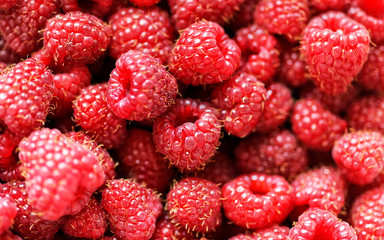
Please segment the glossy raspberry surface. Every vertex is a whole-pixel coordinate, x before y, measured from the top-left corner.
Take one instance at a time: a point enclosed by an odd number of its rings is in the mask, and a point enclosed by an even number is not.
[[[114,0],[79,0],[61,0],[61,8],[64,12],[65,13],[73,11],[80,11],[91,14],[100,18],[101,18],[108,14],[111,10],[113,6]]]
[[[384,92],[384,57],[383,59],[384,53],[384,44],[380,44],[371,48],[369,53],[368,58],[358,76],[358,80],[357,81],[360,86],[367,90],[379,92],[381,93]]]
[[[285,226],[274,225],[270,227],[261,228],[251,234],[239,234],[229,239],[230,240],[261,240],[265,239],[282,240],[288,239],[289,230],[291,230],[289,228]]]
[[[14,202],[11,199],[7,198],[5,194],[0,194],[0,235],[1,235],[5,232],[10,229],[17,214],[17,209]]]
[[[179,224],[175,224],[172,220],[167,212],[164,216],[159,219],[158,220],[156,224],[156,229],[151,239],[152,240],[172,240],[176,239],[189,240],[195,240],[195,239],[192,232],[188,233],[188,231],[180,226]]]

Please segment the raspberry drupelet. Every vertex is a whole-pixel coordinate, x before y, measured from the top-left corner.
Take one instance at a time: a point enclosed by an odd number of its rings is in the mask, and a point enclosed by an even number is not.
[[[0,235],[1,235],[8,230],[9,230],[12,225],[17,214],[17,209],[15,204],[11,199],[7,198],[5,194],[4,193],[0,193]]]
[[[180,226],[182,225],[176,224],[174,222],[169,215],[169,213],[168,212],[159,219],[158,220],[156,224],[156,229],[151,239],[152,240],[172,240],[176,239],[185,240],[197,240],[194,237],[192,232],[188,233],[189,232],[185,229]]]
[[[352,1],[353,0],[310,0],[310,5],[317,10],[323,12],[331,10],[340,11],[346,10],[345,9],[349,6]]]
[[[131,3],[137,6],[142,7],[147,7],[152,6],[158,3],[159,2],[161,1],[159,0],[129,0]]]
[[[279,74],[279,79],[284,83],[293,88],[298,87],[303,85],[308,81],[307,76],[306,63],[300,55],[299,45],[298,47],[294,47],[287,49],[285,49],[282,55],[281,62],[281,66]]]
[[[219,141],[221,133],[221,127],[217,117],[217,112],[208,103],[197,100],[189,99],[176,99],[176,105],[168,111],[170,112],[155,120],[153,127],[153,138],[156,146],[156,150],[167,157],[172,165],[174,165],[183,171],[195,171],[204,168],[204,166],[211,158],[215,153],[219,145]]]
[[[380,93],[384,93],[384,43],[376,46],[371,47],[368,57],[367,61],[366,61],[358,75],[357,83],[366,90],[371,91],[379,92]]]
[[[261,228],[251,234],[239,234],[235,236],[230,238],[229,240],[284,240],[288,239],[289,232],[290,230],[289,228],[285,226],[274,225],[270,227]]]
[[[62,9],[64,13],[75,11],[80,11],[91,14],[97,17],[102,18],[108,14],[111,10],[114,2],[114,0],[61,0],[61,9]]]

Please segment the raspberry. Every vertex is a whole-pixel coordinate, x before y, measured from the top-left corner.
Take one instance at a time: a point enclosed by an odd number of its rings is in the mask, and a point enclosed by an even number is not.
[[[222,83],[213,90],[211,98],[214,105],[222,110],[221,117],[224,121],[224,129],[230,134],[242,138],[254,131],[256,125],[262,113],[265,100],[266,91],[263,83],[257,80],[253,75],[243,73],[245,74],[237,74],[228,80]]]
[[[384,60],[383,55],[384,57],[384,44],[382,44],[371,48],[369,53],[368,58],[363,67],[358,75],[358,79],[357,80],[359,85],[363,87],[365,90],[376,91],[380,92],[380,93],[384,92]]]
[[[295,48],[291,48],[287,50],[282,54],[280,73],[279,74],[279,79],[284,83],[291,87],[298,87],[304,85],[307,81],[307,77],[306,62],[301,58],[299,50]]]
[[[62,64],[66,61],[86,64],[94,62],[106,51],[110,41],[109,37],[110,33],[110,27],[96,16],[76,11],[64,14],[58,14],[47,21],[44,33],[44,46],[49,54],[53,56],[53,58],[57,64]]]
[[[268,0],[261,0],[257,5],[254,14],[254,21],[258,24],[264,27],[269,31],[273,33],[284,35],[289,41],[296,41],[300,40],[302,31],[304,29],[309,18],[309,8],[307,0],[284,0],[280,1]]]
[[[138,239],[147,240],[151,238],[155,230],[156,220],[160,213],[162,208],[162,206],[157,195],[151,190],[146,188],[131,180],[117,179],[119,180],[108,180],[107,187],[102,194],[102,206],[107,212],[111,230],[120,239],[134,240]]]
[[[109,107],[106,100],[108,87],[107,83],[103,83],[101,84],[91,85],[82,89],[77,97],[73,102],[72,107],[74,111],[74,121],[84,129],[87,135],[88,135],[97,142],[104,145],[107,148],[117,148],[123,141],[126,135],[126,121],[116,116]]]
[[[31,203],[45,220],[57,220],[62,216],[68,214],[76,214],[87,202],[94,191],[104,183],[105,176],[96,155],[83,145],[73,142],[68,139],[57,130],[44,128],[46,129],[38,130],[31,133],[28,138],[23,139],[19,145],[19,157],[23,165],[23,169],[25,172],[28,197]]]
[[[279,66],[280,61],[279,56],[279,52],[277,48],[278,41],[265,29],[256,24],[252,24],[252,25],[242,28],[237,31],[234,39],[240,47],[243,57],[243,63],[240,72],[246,72],[256,76],[257,79],[265,83],[269,83],[276,72]]]
[[[274,226],[257,229],[258,230],[250,235],[246,234],[239,234],[229,239],[230,240],[264,240],[262,239],[284,240],[288,239],[289,232],[289,228],[285,226],[273,225]]]
[[[192,235],[192,233],[188,233],[187,231],[176,224],[173,223],[171,218],[168,213],[161,218],[157,221],[156,225],[156,229],[151,239],[152,240],[172,240],[176,239],[187,240],[196,240]]]
[[[219,0],[169,0],[168,2],[170,6],[172,14],[172,17],[175,23],[176,28],[180,30],[186,28],[192,24],[203,19],[210,21],[215,22],[221,25],[230,20],[233,16],[235,12],[240,6],[244,0],[228,0],[224,2]]]
[[[289,231],[289,238],[293,240],[327,239],[350,240],[357,240],[357,236],[355,230],[346,222],[342,221],[335,215],[331,212],[325,210],[319,209],[314,209],[308,211],[304,213],[300,216],[298,221],[293,228]]]
[[[42,30],[44,27],[48,19],[58,10],[60,1],[56,0],[37,0],[33,1],[25,0],[20,0],[18,4],[12,9],[5,13],[0,14],[0,32],[10,49],[20,57],[24,58],[29,54],[38,49],[41,45]]]
[[[159,2],[161,1],[159,0],[129,0],[131,3],[137,6],[142,7],[148,7],[154,5]]]
[[[131,50],[124,54],[117,60],[115,69],[112,72],[108,84],[107,102],[112,111],[119,117],[130,120],[141,121],[141,120],[155,118],[165,113],[173,104],[178,91],[178,86],[176,80],[154,57],[136,50]]]
[[[231,30],[232,29],[237,30],[246,26],[253,22],[253,14],[257,4],[257,1],[251,0],[244,0],[242,4],[240,5],[238,9],[234,14],[233,18],[231,19],[229,25]]]
[[[225,184],[222,188],[223,206],[226,217],[237,225],[250,229],[260,228],[275,224],[283,221],[291,210],[292,206],[291,188],[288,182],[282,177],[275,175],[269,175],[261,173],[252,173],[250,174],[242,175]]]
[[[17,214],[17,210],[15,205],[13,201],[4,196],[6,195],[4,194],[0,194],[0,235],[1,235],[8,230],[11,226]]]
[[[353,203],[352,207],[350,211],[351,219],[351,224],[355,229],[357,233],[359,239],[363,240],[374,239],[381,239],[384,235],[384,206],[383,202],[384,194],[384,187],[377,187],[365,192],[358,197]]]
[[[11,8],[19,5],[20,0],[1,0],[0,3],[0,10],[5,11],[11,9]]]
[[[286,130],[277,130],[268,134],[258,134],[252,135],[241,141],[234,151],[238,168],[244,173],[250,173],[254,172],[265,173],[272,175],[279,175],[284,177],[287,179],[291,179],[308,166],[307,150],[300,145],[295,135],[293,135],[290,131],[285,129]]]
[[[169,159],[170,163],[182,170],[191,171],[202,169],[208,160],[214,155],[219,144],[221,129],[215,112],[207,103],[196,100],[188,99],[177,99],[174,107],[170,109],[166,115],[155,120],[153,127],[153,137],[156,147],[156,151],[164,155]]]
[[[330,10],[341,11],[346,9],[352,1],[353,0],[310,0],[310,3],[312,7],[319,11],[325,12]]]
[[[222,220],[221,215],[221,194],[220,189],[217,185],[210,181],[196,177],[187,177],[175,184],[167,195],[167,200],[166,207],[169,211],[171,219],[177,224],[189,231],[200,233],[206,233],[214,231],[221,223]]]
[[[4,39],[4,37],[0,35],[0,61],[9,64],[13,63],[17,63],[20,61],[20,57],[17,56],[8,45]]]
[[[137,8],[131,7],[129,8],[123,8],[110,17],[109,23],[112,30],[111,44],[109,50],[109,55],[114,59],[118,59],[123,54],[131,50],[139,50],[158,59],[162,64],[166,64],[172,49],[173,37],[173,26],[170,21],[170,17],[167,12],[157,7],[147,8]]]
[[[2,126],[1,125],[1,120],[0,123],[0,168],[8,168],[12,165],[14,158],[13,160],[13,155],[14,151],[21,140],[21,138],[10,131],[8,130],[10,129],[5,128],[4,132],[1,131]]]
[[[88,1],[80,0],[82,1],[76,0],[61,0],[61,7],[64,12],[65,13],[75,11],[80,11],[91,14],[97,17],[101,18],[108,14],[111,11],[114,0],[86,0]]]
[[[23,240],[22,238],[16,235],[14,235],[11,231],[7,231],[5,232],[1,235],[0,236],[1,239],[8,240]]]
[[[10,162],[11,160],[11,165],[5,168],[0,168],[0,179],[4,182],[9,182],[13,180],[23,181],[25,180],[24,176],[22,176],[21,164],[17,157],[16,153],[14,153],[11,155]]]
[[[145,184],[148,187],[160,192],[165,192],[169,188],[173,175],[173,171],[168,166],[167,162],[162,155],[156,152],[156,148],[153,139],[152,132],[138,128],[131,128],[128,132],[128,136],[122,145],[118,148],[119,164],[119,168],[130,177],[134,178],[137,182]]]
[[[336,141],[332,151],[332,155],[338,167],[349,182],[359,185],[364,185],[373,181],[380,173],[384,168],[384,139],[380,132],[364,131],[358,131],[356,132],[346,133]]]
[[[103,209],[100,202],[93,197],[91,197],[87,205],[84,206],[80,212],[75,215],[65,217],[62,228],[63,232],[71,236],[77,237],[88,238],[93,238],[95,239],[101,237],[104,233],[107,225],[106,218],[106,214]]]
[[[369,34],[365,27],[350,18],[341,12],[330,11],[313,18],[308,24],[304,30],[301,48],[302,53],[306,60],[308,67],[310,76],[320,91],[326,94],[334,96],[346,92],[347,88],[361,69],[368,56],[370,39]]]
[[[36,209],[31,205],[27,195],[26,186],[25,182],[16,181],[12,181],[1,185],[0,190],[0,194],[5,196],[13,201],[17,208],[17,215],[14,220],[12,227],[13,231],[18,234],[24,239],[44,240],[48,239],[52,239],[56,232],[59,230],[60,226],[58,221],[51,221],[45,220],[38,214],[36,214]]]
[[[335,141],[336,140],[343,135],[347,128],[347,122],[323,108],[321,104],[316,100],[312,99],[301,99],[296,102],[293,108],[293,111],[291,119],[292,129],[300,141],[301,140],[308,148],[324,151],[331,150]]]
[[[170,56],[169,65],[170,72],[179,80],[184,83],[194,86],[216,83],[228,80],[238,67],[240,63],[240,59],[241,51],[237,44],[225,34],[224,29],[216,23],[204,20],[193,24],[188,27],[181,32],[180,37],[176,42]]]

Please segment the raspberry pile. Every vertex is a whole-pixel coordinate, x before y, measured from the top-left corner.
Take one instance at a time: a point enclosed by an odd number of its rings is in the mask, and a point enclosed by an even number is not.
[[[64,239],[139,240],[367,240],[384,239],[384,0],[68,0],[0,0],[0,240],[60,240]]]

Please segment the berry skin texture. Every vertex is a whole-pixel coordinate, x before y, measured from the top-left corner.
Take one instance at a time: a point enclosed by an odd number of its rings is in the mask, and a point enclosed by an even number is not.
[[[217,107],[221,109],[221,117],[224,121],[224,129],[230,134],[242,138],[250,134],[255,128],[262,113],[265,100],[266,90],[263,83],[257,80],[253,75],[243,73],[245,74],[234,75],[233,77],[217,86],[213,92],[211,98],[212,103]]]
[[[16,217],[17,213],[17,209],[13,201],[9,199],[4,195],[6,194],[0,194],[0,235],[1,235],[9,229],[12,225],[15,217]]]
[[[328,151],[332,149],[334,142],[346,132],[347,128],[347,122],[322,107],[318,100],[311,99],[300,99],[294,104],[293,111],[291,118],[292,129],[298,138],[300,140],[308,147],[315,150]]]
[[[289,232],[289,228],[285,226],[274,225],[270,227],[261,228],[249,235],[247,234],[239,234],[229,239],[230,240],[265,240],[263,239],[270,240],[284,240],[288,239]]]
[[[180,81],[188,85],[195,86],[222,82],[229,79],[234,72],[239,67],[240,61],[241,50],[234,40],[230,39],[221,26],[214,22],[204,20],[199,22],[192,24],[182,31],[179,38],[176,42],[170,56],[169,65],[170,72]]]
[[[309,8],[307,0],[284,0],[280,1],[268,0],[261,0],[256,7],[254,14],[254,21],[258,24],[264,27],[272,33],[280,34],[285,36],[288,40],[293,42],[300,40],[302,31],[304,29],[309,18]]]
[[[280,72],[279,75],[279,79],[284,83],[293,88],[298,87],[305,84],[307,82],[307,78],[306,63],[302,58],[300,55],[300,51],[295,48],[291,48],[289,49],[284,51],[282,55]]]
[[[15,160],[13,155],[14,151],[21,140],[23,138],[16,135],[6,128],[5,127],[3,131],[3,127],[1,125],[1,120],[0,123],[0,168],[2,168],[9,169],[12,164],[13,164]]]
[[[304,213],[300,216],[298,221],[293,228],[292,227],[289,233],[289,238],[293,240],[313,240],[317,239],[340,240],[357,240],[357,236],[355,231],[348,223],[337,218],[337,216],[331,212],[325,210],[319,209],[313,209]]]
[[[382,93],[384,92],[384,44],[382,44],[371,48],[369,53],[368,58],[360,72],[358,76],[357,83],[361,86],[366,90],[372,91],[376,91]]]
[[[64,13],[75,11],[80,11],[94,15],[97,17],[102,18],[110,12],[112,8],[114,1],[115,0],[93,0],[89,1],[73,0],[61,0],[61,7]]]
[[[82,63],[86,64],[95,62],[98,58],[102,56],[107,49],[110,41],[110,27],[100,19],[92,15],[76,11],[64,14],[58,14],[47,21],[44,33],[44,46],[49,54],[53,56],[54,61],[58,64],[64,64],[64,62],[69,62]]]
[[[174,103],[178,90],[177,80],[167,71],[164,66],[160,64],[158,60],[147,54],[135,50],[131,50],[124,54],[116,61],[116,65],[111,74],[108,83],[107,101],[110,108],[118,117],[131,120],[139,121],[158,117],[166,112]]]
[[[384,189],[382,185],[381,187],[377,187],[367,191],[360,195],[354,202],[350,211],[351,217],[351,224],[355,229],[357,233],[359,240],[379,239],[384,237],[384,206],[383,202],[384,194]]]
[[[157,221],[156,225],[156,229],[151,239],[152,240],[172,240],[176,239],[185,240],[196,240],[193,236],[192,232],[188,233],[186,229],[182,228],[179,224],[178,226],[174,223],[173,223],[171,217],[170,219],[169,213],[167,213]]]
[[[377,177],[384,168],[384,139],[381,133],[371,131],[363,130],[345,134],[335,142],[335,144],[332,150],[332,156],[336,164],[348,181],[357,185],[364,185],[372,182]]]
[[[107,188],[103,191],[101,203],[103,207],[107,212],[111,230],[119,239],[136,240],[140,239],[145,240],[150,239],[154,232],[156,227],[156,220],[162,210],[161,202],[155,192],[131,180],[123,179],[119,179],[115,180],[112,180],[107,183]]]
[[[147,7],[152,6],[161,1],[159,0],[129,0],[131,3],[139,7]]]
[[[222,219],[221,212],[221,195],[220,188],[214,183],[210,181],[196,177],[187,177],[175,184],[167,195],[167,200],[166,207],[169,211],[171,219],[177,224],[180,224],[181,228],[185,228],[189,232],[206,233],[214,231],[221,223]]]
[[[169,14],[165,11],[157,7],[147,8],[137,8],[131,7],[129,8],[123,8],[110,17],[109,23],[112,30],[112,36],[109,51],[109,55],[114,59],[118,59],[123,54],[131,50],[137,50],[150,55],[158,59],[163,64],[167,64],[169,56],[172,50],[173,44],[173,26],[171,23]]]
[[[352,1],[353,0],[310,0],[310,3],[312,7],[319,11],[321,11],[323,12],[331,10],[340,11],[344,10]]]
[[[250,173],[238,177],[225,184],[222,188],[223,205],[225,216],[239,226],[250,229],[265,227],[282,222],[288,215],[292,208],[292,203],[291,188],[288,182],[283,177],[276,175],[269,175],[261,173]]]
[[[205,165],[215,153],[219,145],[221,130],[220,124],[217,118],[216,112],[209,104],[197,100],[187,99],[177,99],[174,107],[170,109],[166,115],[155,120],[153,127],[153,137],[156,147],[156,151],[166,156],[172,165],[174,165],[183,171],[194,171],[203,169]]]
[[[321,92],[333,96],[346,92],[347,88],[361,69],[368,56],[370,39],[369,34],[365,27],[350,18],[341,12],[329,11],[311,19],[304,31],[302,40],[301,51],[307,63],[310,76],[315,84]]]

